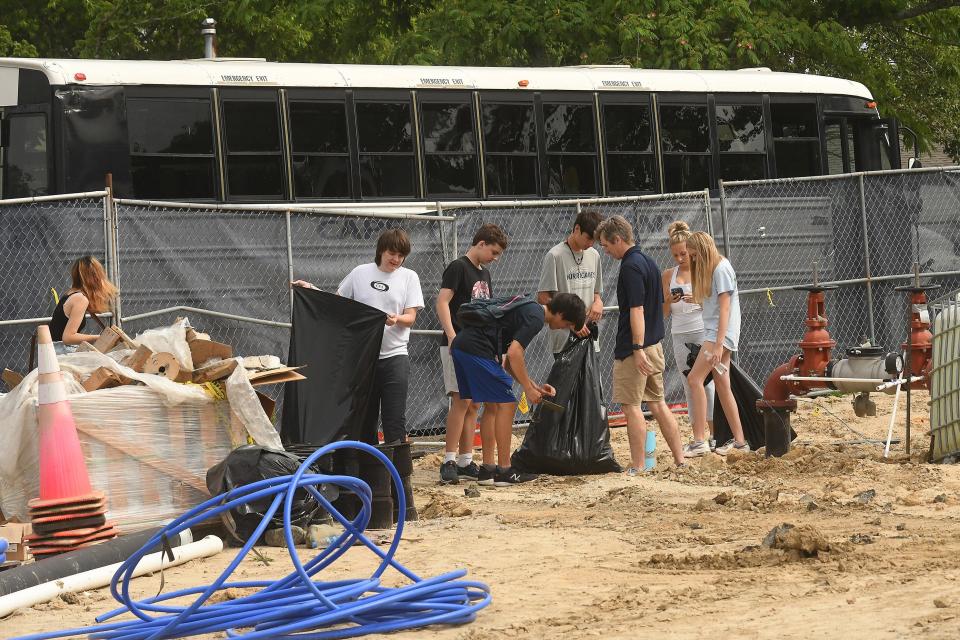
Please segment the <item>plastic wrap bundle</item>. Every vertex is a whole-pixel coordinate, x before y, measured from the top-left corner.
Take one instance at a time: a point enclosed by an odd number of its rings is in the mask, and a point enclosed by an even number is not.
[[[264,414],[243,369],[239,367],[227,381],[227,400],[216,400],[206,394],[201,386],[179,384],[158,376],[138,373],[117,363],[130,352],[114,351],[109,356],[95,352],[78,352],[58,357],[91,481],[110,495],[109,516],[128,532],[164,522],[206,498],[205,471],[223,459],[233,447],[246,443],[248,434],[257,444],[283,450],[276,431]],[[37,370],[31,371],[11,393],[0,395],[0,419],[4,432],[4,446],[0,447],[0,508],[7,517],[27,518],[27,501],[38,492]],[[101,366],[143,383],[85,393],[79,382]]]

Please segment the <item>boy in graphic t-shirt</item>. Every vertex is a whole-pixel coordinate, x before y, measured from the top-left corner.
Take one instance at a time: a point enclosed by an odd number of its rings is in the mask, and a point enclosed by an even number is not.
[[[479,405],[461,398],[452,360],[449,353],[449,345],[460,331],[455,315],[462,304],[476,298],[489,299],[492,295],[491,275],[486,266],[497,260],[506,248],[508,240],[502,229],[494,224],[485,224],[478,229],[466,254],[449,264],[442,275],[441,286],[436,303],[436,311],[443,330],[440,352],[445,391],[451,399],[446,424],[446,448],[444,461],[440,470],[441,484],[457,484],[460,478],[477,480],[480,468],[473,462],[474,427]],[[481,426],[481,437],[493,441],[493,425],[495,410],[491,407],[485,409]]]
[[[557,293],[572,293],[578,296],[586,306],[588,323],[598,323],[603,313],[602,292],[602,267],[599,253],[593,248],[595,230],[603,218],[597,211],[583,211],[577,215],[571,232],[565,240],[551,248],[544,257],[537,297],[539,303],[545,304]],[[546,343],[552,354],[561,352],[570,337],[570,332],[565,330],[556,331],[550,330]],[[586,325],[576,335],[583,337],[589,336],[589,329]]]
[[[423,308],[424,302],[418,274],[401,265],[412,250],[409,238],[402,229],[390,229],[383,232],[378,238],[374,262],[356,266],[341,282],[336,293],[380,310],[387,314],[383,336],[370,399],[362,425],[361,440],[377,445],[377,420],[381,418],[385,443],[398,443],[406,440],[406,406],[409,376],[408,346],[410,330],[416,319],[417,311]],[[292,285],[316,288],[311,283],[299,280]]]

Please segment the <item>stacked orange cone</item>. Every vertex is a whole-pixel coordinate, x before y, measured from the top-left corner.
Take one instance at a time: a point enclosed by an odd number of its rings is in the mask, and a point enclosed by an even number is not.
[[[44,325],[37,328],[37,341],[39,354],[38,407],[38,421],[40,432],[40,497],[28,502],[33,532],[26,540],[32,554],[38,558],[70,551],[116,537],[118,533],[114,522],[106,522],[106,495],[92,490],[90,481],[56,355],[48,326]]]

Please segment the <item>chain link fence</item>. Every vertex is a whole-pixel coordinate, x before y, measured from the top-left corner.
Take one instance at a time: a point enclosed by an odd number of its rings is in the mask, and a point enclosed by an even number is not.
[[[106,264],[104,191],[90,193],[17,200],[0,200],[0,330],[0,366],[23,372],[28,365],[31,337],[39,318],[48,318],[56,304],[54,290],[60,295],[69,288],[69,267],[76,257],[92,253]]]
[[[948,288],[956,288],[960,274],[960,232],[957,224],[960,207],[960,168],[954,167],[776,180],[723,183],[720,191],[724,234],[718,241],[737,271],[743,318],[739,363],[761,382],[772,369],[798,351],[797,343],[804,333],[806,292],[792,290],[795,286],[813,283],[815,275],[820,283],[834,283],[838,287],[825,295],[831,335],[842,350],[870,341],[891,351],[899,349],[907,334],[907,295],[893,289],[912,280],[913,262],[918,262],[924,278]]]
[[[791,287],[812,282],[814,261],[819,282],[837,282],[839,288],[826,294],[831,333],[843,349],[868,339],[893,351],[905,339],[906,296],[892,289],[908,281],[915,261],[924,274],[950,291],[960,286],[960,167],[722,184],[718,199],[706,192],[572,201],[542,201],[318,206],[310,209],[269,205],[209,205],[110,200],[105,192],[19,201],[0,201],[0,306],[0,365],[19,370],[25,369],[30,334],[54,309],[50,288],[66,289],[71,261],[87,253],[102,257],[122,288],[123,327],[132,334],[184,317],[217,340],[231,344],[238,355],[275,354],[285,359],[289,343],[290,279],[306,279],[329,291],[355,266],[373,259],[377,235],[386,228],[400,226],[410,234],[413,248],[406,265],[418,273],[425,299],[410,344],[412,372],[407,419],[417,434],[442,429],[447,405],[437,350],[441,332],[434,306],[444,267],[466,251],[476,229],[488,221],[502,226],[511,240],[508,249],[491,269],[495,294],[536,293],[544,254],[568,235],[578,210],[593,209],[605,216],[621,214],[633,224],[639,246],[664,268],[672,266],[666,229],[676,219],[712,233],[738,272],[743,318],[739,362],[758,382],[794,352],[804,329],[805,294]],[[616,329],[616,261],[602,259],[605,313],[600,332],[600,356],[606,400],[610,397],[611,360]],[[528,349],[528,365],[534,379],[544,380],[553,361],[542,333]],[[682,402],[681,382],[666,339],[668,402]],[[269,393],[279,401],[279,387]]]
[[[638,245],[661,265],[672,265],[668,243],[667,227],[675,220],[684,220],[694,229],[708,228],[710,202],[708,191],[628,199],[616,199],[560,203],[538,202],[520,202],[505,206],[497,203],[486,203],[482,208],[444,209],[456,214],[458,243],[456,257],[465,253],[475,232],[484,223],[494,223],[504,229],[509,239],[509,246],[498,261],[490,267],[494,295],[537,294],[544,256],[555,245],[564,241],[572,229],[576,216],[580,210],[595,210],[603,216],[622,215],[633,225]],[[603,300],[607,311],[600,323],[600,367],[606,400],[610,400],[613,350],[618,319],[616,289],[618,263],[604,257],[601,261],[603,285]],[[545,331],[536,337],[526,351],[527,370],[534,380],[544,383],[552,365],[553,359]],[[672,403],[683,399],[680,374],[671,366],[666,378],[667,396]],[[668,363],[672,363],[670,340],[664,342]]]

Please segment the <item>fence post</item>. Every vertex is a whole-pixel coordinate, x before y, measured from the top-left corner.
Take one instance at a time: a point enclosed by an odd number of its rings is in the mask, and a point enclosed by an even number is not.
[[[721,211],[721,227],[724,238],[723,244],[724,248],[724,254],[729,260],[731,256],[731,252],[728,225],[726,206],[726,198],[724,184],[722,180],[719,180],[719,191]]]
[[[876,345],[875,328],[874,304],[869,244],[869,238],[867,214],[865,195],[865,182],[863,173],[858,173],[859,192],[864,249],[864,263],[866,283],[866,289],[868,312],[868,318],[871,344]]]
[[[712,218],[712,208],[709,188],[704,188],[704,198],[706,221],[706,230],[709,235],[714,236]]]
[[[113,322],[118,328],[122,328],[122,289],[120,276],[118,230],[119,225],[116,204],[113,197],[112,173],[107,173],[105,177],[104,216],[105,248],[108,276],[118,290],[117,295],[112,304]]]
[[[447,233],[443,221],[437,221],[439,230],[439,235],[441,243],[444,264],[448,264],[451,260],[447,239]],[[443,215],[443,208],[441,202],[436,202],[435,206],[437,215],[439,216]]]
[[[453,219],[451,223],[452,227],[452,243],[451,252],[452,256],[451,261],[457,258],[459,250],[458,233],[458,228],[459,222],[457,218],[456,209],[452,215]]]
[[[292,245],[291,213],[288,209],[285,214],[286,237],[287,247],[288,283],[294,282],[294,267]],[[294,298],[294,294],[292,286],[288,284],[289,294],[289,303],[290,317],[292,320],[293,314]]]

